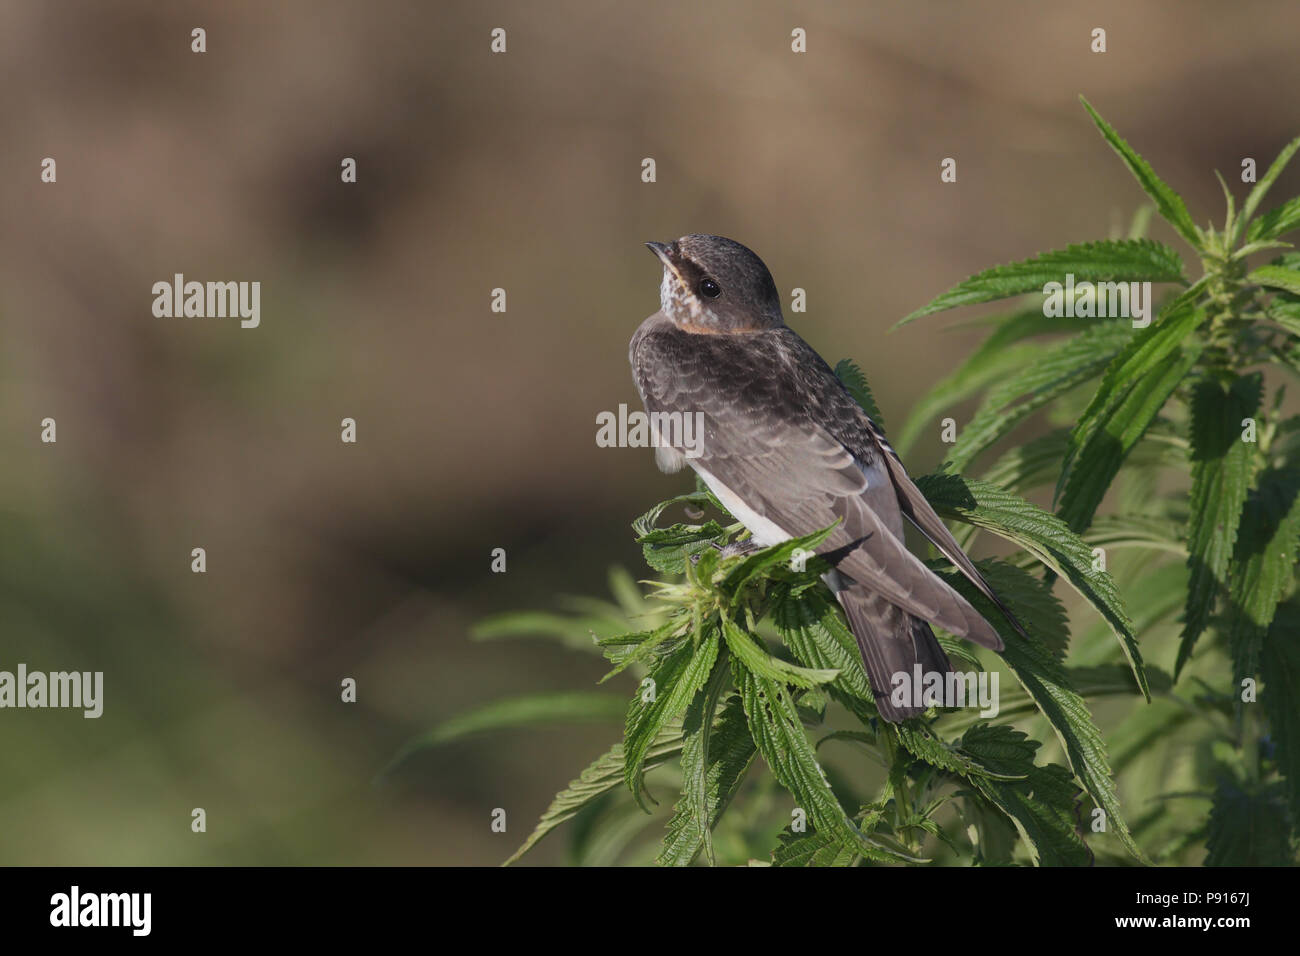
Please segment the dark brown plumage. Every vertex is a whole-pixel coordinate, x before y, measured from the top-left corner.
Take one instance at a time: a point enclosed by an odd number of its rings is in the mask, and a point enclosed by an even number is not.
[[[918,661],[927,672],[947,673],[951,668],[927,621],[981,645],[1001,650],[999,635],[970,604],[904,547],[902,518],[908,519],[1000,608],[1000,602],[913,483],[883,435],[818,354],[783,322],[778,294],[764,263],[744,246],[721,237],[688,236],[668,245],[649,244],[665,265],[660,311],[646,320],[632,338],[630,353],[633,376],[648,412],[703,413],[704,428],[702,454],[690,459],[679,450],[659,454],[661,467],[674,471],[689,463],[762,546],[842,522],[818,551],[847,550],[830,582],[857,638],[880,713],[893,722],[923,711],[924,707],[897,708],[888,701],[893,673],[910,673]]]

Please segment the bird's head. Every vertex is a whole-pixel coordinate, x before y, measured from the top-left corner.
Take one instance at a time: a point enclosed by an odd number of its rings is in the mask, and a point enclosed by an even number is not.
[[[669,243],[650,242],[646,244],[662,262],[661,309],[676,326],[687,332],[709,334],[761,331],[781,327],[783,323],[779,294],[770,273],[760,258],[741,243],[718,236],[691,234]]]

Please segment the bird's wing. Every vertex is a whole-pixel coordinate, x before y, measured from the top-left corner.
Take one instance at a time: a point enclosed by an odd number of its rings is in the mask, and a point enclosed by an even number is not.
[[[632,351],[634,378],[649,412],[701,413],[704,423],[702,449],[687,462],[706,472],[758,514],[791,536],[804,535],[841,521],[819,551],[850,548],[837,570],[904,610],[985,646],[1002,648],[996,632],[971,605],[908,550],[901,539],[900,501],[884,471],[858,456],[807,415],[806,403],[799,401],[801,371],[783,359],[788,355],[777,340],[750,336],[695,335],[663,326],[644,330]]]
[[[938,550],[946,557],[995,605],[1022,636],[1027,636],[1023,627],[1011,611],[995,593],[966,554],[920,490],[911,479],[901,461],[874,421],[864,413],[862,417],[873,440],[881,452],[881,456],[897,495],[902,513],[926,538]]]

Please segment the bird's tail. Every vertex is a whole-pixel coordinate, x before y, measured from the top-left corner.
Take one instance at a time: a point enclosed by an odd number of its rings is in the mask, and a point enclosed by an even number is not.
[[[923,674],[936,673],[946,675],[953,668],[928,623],[907,613],[860,586],[851,585],[836,592],[859,646],[878,711],[885,720],[895,723],[924,712],[927,708],[915,699],[910,705],[898,706],[891,702],[891,693],[895,685],[894,675],[903,674],[910,688],[913,682],[914,666],[919,662]]]

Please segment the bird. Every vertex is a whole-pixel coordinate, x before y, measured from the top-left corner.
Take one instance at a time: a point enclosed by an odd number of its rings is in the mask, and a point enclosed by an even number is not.
[[[657,463],[668,474],[690,465],[721,504],[750,532],[750,547],[766,547],[839,524],[817,550],[824,557],[836,556],[833,570],[824,575],[857,642],[880,717],[893,724],[925,712],[921,701],[890,701],[894,675],[903,674],[910,684],[918,662],[924,674],[948,674],[953,668],[930,625],[997,652],[1005,649],[1001,636],[971,604],[905,546],[903,521],[908,519],[1023,634],[1023,628],[986,581],[910,477],[882,431],[815,350],[786,325],[775,280],[760,257],[738,241],[714,235],[690,234],[668,243],[646,242],[663,266],[659,310],[644,320],[630,340],[629,355],[634,381],[652,424],[658,412],[702,415],[703,441],[687,449],[672,434],[655,435]]]

